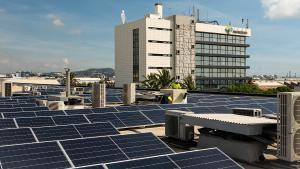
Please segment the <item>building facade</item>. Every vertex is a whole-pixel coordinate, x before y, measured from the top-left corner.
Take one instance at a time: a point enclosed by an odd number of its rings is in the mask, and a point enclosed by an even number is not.
[[[217,89],[228,85],[245,82],[248,78],[245,71],[250,68],[246,64],[246,60],[250,56],[246,54],[246,50],[249,46],[246,42],[247,37],[251,36],[251,30],[247,28],[238,28],[230,26],[226,26],[210,23],[202,22],[194,16],[186,16],[176,15],[163,17],[163,11],[162,4],[155,4],[155,10],[154,14],[147,14],[144,18],[134,22],[126,23],[116,26],[115,31],[115,59],[116,81],[116,87],[121,87],[126,83],[136,82],[137,83],[143,81],[145,76],[151,73],[156,73],[160,70],[165,69],[170,70],[172,76],[180,80],[190,75],[194,78],[199,89]]]

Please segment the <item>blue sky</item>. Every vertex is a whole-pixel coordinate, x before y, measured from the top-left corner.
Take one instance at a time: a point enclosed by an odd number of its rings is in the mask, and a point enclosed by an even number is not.
[[[159,0],[37,0],[0,0],[0,72],[5,73],[20,70],[28,70],[44,72],[47,71],[62,71],[66,64],[73,69],[80,70],[88,68],[114,67],[114,26],[120,23],[120,11],[124,8],[129,22],[143,17],[145,13],[153,12],[153,4]],[[248,74],[276,74],[285,75],[289,70],[300,75],[300,49],[300,21],[300,0],[228,0],[224,1],[216,0],[160,0],[164,5],[164,15],[179,14],[188,14],[194,4],[200,11],[201,19],[217,20],[222,24],[228,24],[229,22],[238,27],[241,23],[241,18],[248,18],[254,35],[247,41],[251,46],[248,51],[251,56],[247,64],[251,67]]]

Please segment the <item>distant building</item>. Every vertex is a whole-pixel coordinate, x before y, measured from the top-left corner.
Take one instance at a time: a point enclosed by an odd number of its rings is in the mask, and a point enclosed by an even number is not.
[[[246,42],[246,38],[251,36],[251,30],[247,28],[235,28],[237,27],[219,25],[215,23],[201,21],[194,16],[186,16],[176,15],[163,17],[163,8],[162,4],[155,4],[155,14],[148,14],[142,19],[132,22],[116,26],[115,31],[115,60],[116,82],[116,87],[121,87],[124,83],[139,82],[144,81],[144,76],[162,69],[168,69],[175,78],[180,80],[191,74],[196,81],[198,89],[217,89],[223,86],[239,83],[243,83],[249,79],[246,75],[246,70],[250,68],[246,64],[246,60],[250,56],[245,52],[249,46]]]

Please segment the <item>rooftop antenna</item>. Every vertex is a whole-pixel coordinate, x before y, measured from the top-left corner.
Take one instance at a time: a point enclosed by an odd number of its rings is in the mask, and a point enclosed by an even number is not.
[[[125,11],[123,9],[121,12],[121,18],[122,24],[125,24],[126,22],[126,18]]]
[[[248,30],[249,26],[249,20],[247,18],[246,23],[246,27]]]
[[[195,17],[196,17],[195,8],[194,3],[193,5],[192,12],[192,16]]]

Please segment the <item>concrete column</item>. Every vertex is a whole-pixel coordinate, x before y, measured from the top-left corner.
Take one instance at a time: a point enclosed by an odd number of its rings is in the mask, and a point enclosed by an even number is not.
[[[70,75],[70,69],[69,68],[65,68],[66,74],[66,90],[65,88],[66,92],[66,97],[69,97],[70,95],[70,88],[71,84],[70,80],[71,82]]]

